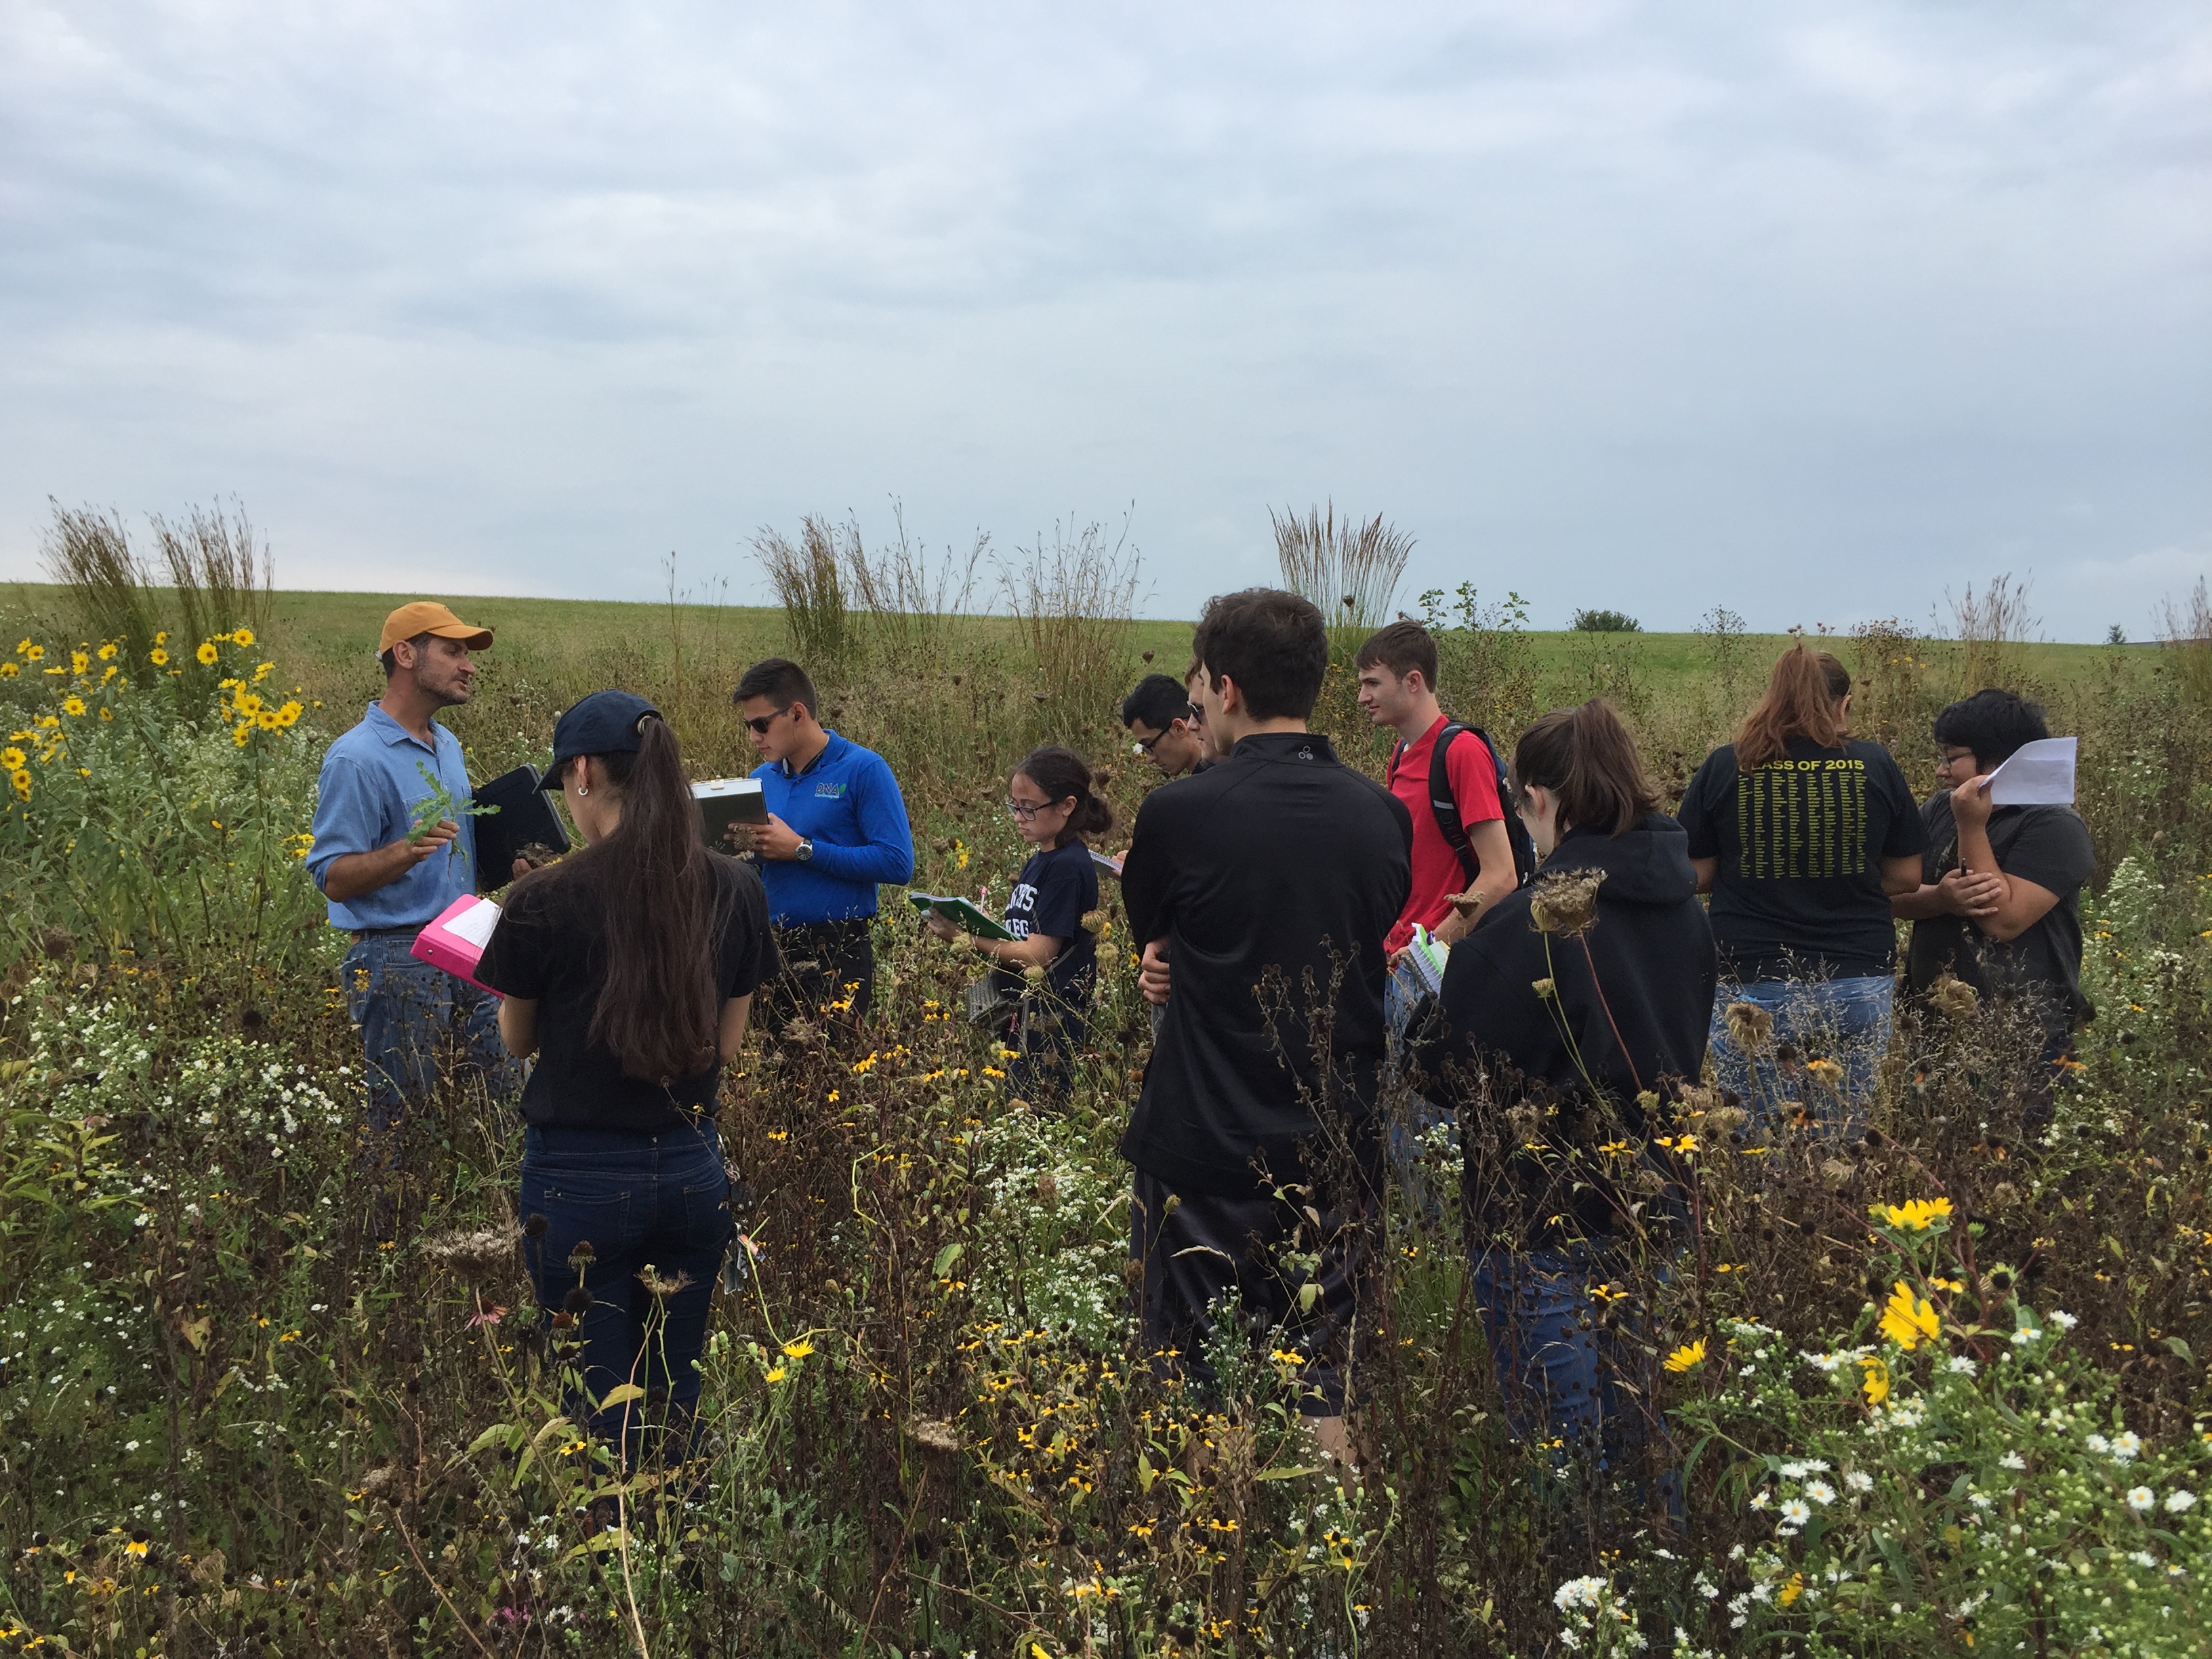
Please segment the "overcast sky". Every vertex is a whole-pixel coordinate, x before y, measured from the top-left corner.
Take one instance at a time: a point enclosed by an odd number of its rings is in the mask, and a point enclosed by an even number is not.
[[[1040,6],[568,4],[57,5],[0,0],[0,576],[33,575],[48,498],[167,513],[235,492],[273,542],[282,586],[651,598],[672,551],[682,581],[761,593],[750,534],[823,511],[886,533],[893,498],[931,541],[1024,543],[1060,520],[1130,520],[1155,615],[1273,574],[1270,503],[1382,512],[1419,542],[1407,585],[1520,590],[1543,627],[1601,605],[1674,629],[1724,603],[1761,627],[1929,614],[1948,587],[2033,571],[2032,602],[2053,638],[2149,635],[2158,604],[2212,568],[2212,19],[2202,0],[1871,3]]]

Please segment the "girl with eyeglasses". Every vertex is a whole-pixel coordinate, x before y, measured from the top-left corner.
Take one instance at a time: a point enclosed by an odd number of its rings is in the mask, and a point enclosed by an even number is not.
[[[1047,745],[1030,753],[1010,776],[1006,805],[1020,836],[1036,850],[1018,874],[1003,914],[1010,941],[973,938],[933,912],[924,924],[937,937],[966,943],[992,961],[989,983],[1006,1012],[999,1029],[1018,1056],[1011,1070],[1011,1087],[1015,1095],[1063,1094],[1069,1084],[1071,1055],[1083,1041],[1096,975],[1097,941],[1083,921],[1099,903],[1097,869],[1084,838],[1105,833],[1114,823],[1111,807],[1092,793],[1091,772],[1085,758],[1065,748]]]

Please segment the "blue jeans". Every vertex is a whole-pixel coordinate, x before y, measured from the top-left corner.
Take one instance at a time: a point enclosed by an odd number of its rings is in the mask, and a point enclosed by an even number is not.
[[[671,1419],[690,1418],[702,1387],[696,1363],[703,1349],[711,1291],[734,1232],[725,1168],[714,1126],[703,1122],[653,1133],[532,1127],[526,1134],[519,1195],[525,1224],[541,1215],[549,1224],[542,1237],[526,1239],[526,1253],[541,1306],[549,1318],[568,1314],[582,1341],[581,1377],[592,1405],[625,1382],[666,1396]],[[588,1426],[601,1435],[635,1439],[641,1413],[619,1406],[594,1412]],[[647,1267],[674,1289],[658,1297],[638,1276]],[[591,1297],[580,1314],[571,1310],[572,1294],[580,1285]],[[591,1255],[571,1265],[586,1243]]]
[[[1429,1220],[1437,1219],[1443,1212],[1432,1194],[1425,1194],[1419,1168],[1421,1148],[1417,1139],[1441,1123],[1456,1124],[1455,1112],[1417,1096],[1408,1094],[1405,1120],[1393,1119],[1389,1125],[1387,1150],[1389,1161],[1409,1199],[1419,1204]],[[1406,1031],[1414,1012],[1426,991],[1413,966],[1401,962],[1389,970],[1385,988],[1386,1040],[1393,1080],[1407,1062]]]
[[[1719,985],[1710,1029],[1709,1046],[1718,1085],[1739,1096],[1753,1119],[1774,1128],[1794,1119],[1800,1109],[1824,1130],[1855,1140],[1863,1133],[1880,1065],[1887,1051],[1892,1027],[1894,981],[1887,975],[1829,980],[1772,980]],[[1737,1047],[1727,1027],[1726,1007],[1735,1001],[1750,1002],[1774,1016],[1773,1045],[1795,1048],[1796,1061],[1785,1073],[1771,1052],[1753,1060]],[[1837,1062],[1844,1071],[1840,1084],[1832,1087],[1804,1069],[1805,1062],[1826,1059]]]
[[[388,1137],[403,1125],[409,1108],[427,1102],[443,1069],[480,1078],[493,1098],[512,1097],[522,1085],[522,1067],[506,1049],[496,1030],[499,998],[411,956],[412,935],[384,933],[357,939],[344,957],[340,975],[349,1016],[362,1031],[369,1096],[368,1127],[377,1137]],[[386,1153],[388,1164],[398,1161],[395,1146]]]
[[[1600,1326],[1601,1306],[1591,1288],[1623,1276],[1601,1250],[1581,1247],[1519,1252],[1492,1249],[1474,1257],[1474,1295],[1499,1382],[1508,1427],[1517,1440],[1561,1441],[1557,1462],[1640,1480],[1645,1472],[1638,1467],[1650,1445],[1666,1432],[1653,1405],[1655,1370],[1632,1331]],[[1658,1482],[1670,1505],[1675,1501],[1669,1473]]]

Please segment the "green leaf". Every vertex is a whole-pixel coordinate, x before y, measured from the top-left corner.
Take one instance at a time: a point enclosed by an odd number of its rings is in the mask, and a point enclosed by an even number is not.
[[[963,1244],[955,1242],[945,1245],[935,1256],[932,1276],[935,1279],[942,1279],[947,1276],[951,1267],[960,1258],[963,1251]]]
[[[611,1390],[599,1401],[601,1409],[644,1399],[647,1390],[635,1383],[625,1382]]]

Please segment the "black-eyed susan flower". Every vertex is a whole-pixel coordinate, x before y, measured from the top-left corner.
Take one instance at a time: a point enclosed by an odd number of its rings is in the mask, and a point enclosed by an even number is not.
[[[1702,1363],[1706,1356],[1706,1342],[1701,1338],[1672,1352],[1662,1362],[1666,1370],[1675,1374],[1686,1373]]]

